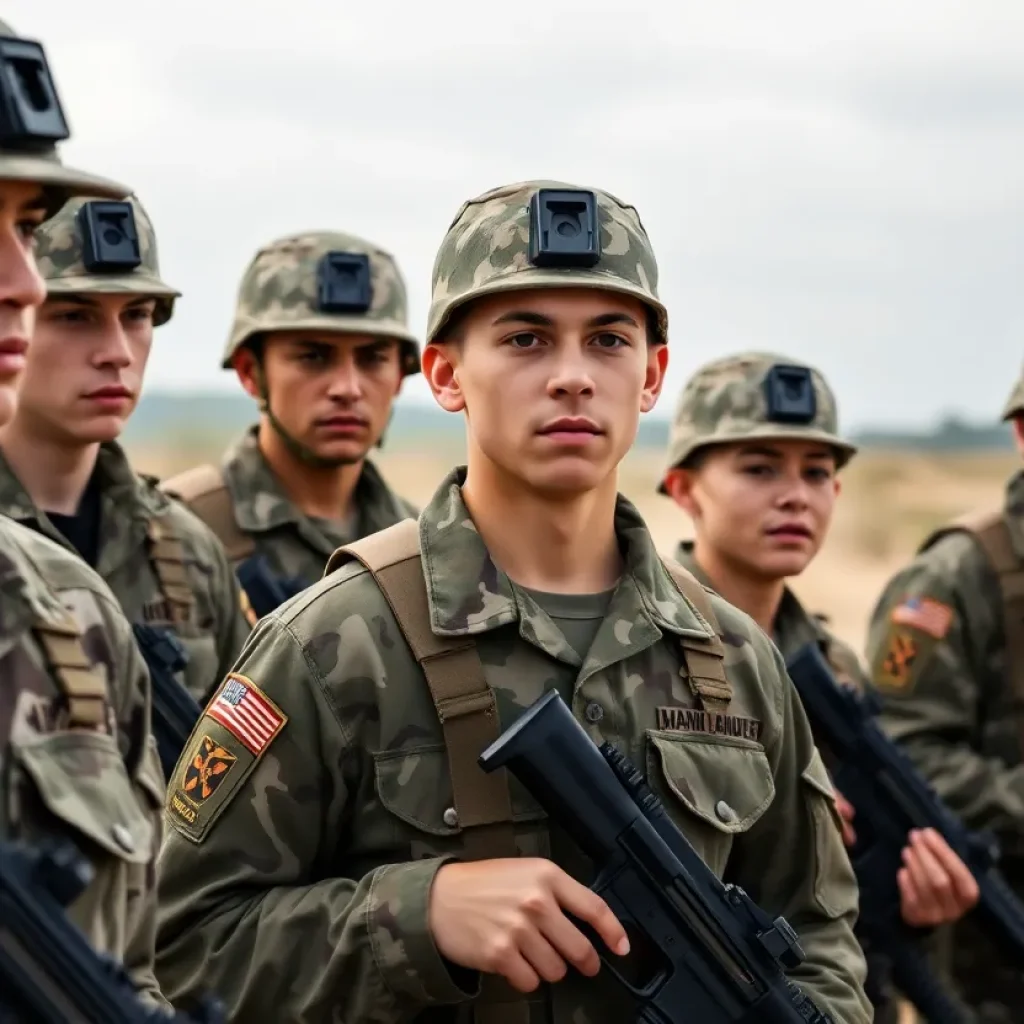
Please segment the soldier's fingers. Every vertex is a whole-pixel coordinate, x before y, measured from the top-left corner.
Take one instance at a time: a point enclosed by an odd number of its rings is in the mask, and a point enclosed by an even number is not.
[[[906,923],[913,927],[922,927],[929,923],[922,911],[920,899],[916,890],[908,868],[903,867],[898,870],[897,881],[900,897],[901,915]]]
[[[540,977],[515,944],[509,943],[508,947],[501,956],[495,959],[493,973],[502,975],[512,987],[521,992],[528,993],[535,991],[541,983]]]
[[[526,960],[540,978],[549,983],[561,981],[567,973],[567,964],[554,945],[537,929],[533,928],[522,938],[519,949]]]
[[[591,926],[609,949],[620,955],[629,953],[629,942],[625,930],[608,905],[601,897],[561,871],[555,882],[554,891],[555,897],[560,906]]]
[[[940,862],[921,840],[919,834],[912,834],[910,846],[904,850],[904,863],[910,872],[923,909],[927,908],[930,923],[936,924],[955,920],[961,913],[950,877]]]
[[[924,829],[921,833],[921,843],[927,846],[948,874],[951,880],[957,904],[965,911],[975,906],[980,896],[978,884],[969,869],[938,832],[933,829]]]

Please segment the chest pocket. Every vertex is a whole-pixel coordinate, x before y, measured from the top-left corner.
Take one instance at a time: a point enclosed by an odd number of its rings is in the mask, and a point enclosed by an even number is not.
[[[454,806],[453,791],[445,746],[439,743],[410,750],[380,752],[374,755],[374,784],[379,804],[387,814],[354,825],[352,832],[357,835],[364,829],[378,849],[390,850],[399,856],[411,850],[413,859],[461,851],[463,830]],[[511,791],[514,818],[517,823],[539,822],[545,819],[544,813],[525,791],[512,780]],[[531,856],[539,851],[527,849],[520,851]],[[524,835],[521,840],[529,846],[529,840]]]
[[[774,783],[766,755],[760,745],[739,739],[716,738],[712,741],[704,737],[649,730],[646,734],[646,764],[648,780],[663,802],[666,811],[711,869],[721,878],[724,873],[735,838],[750,829],[770,805],[775,795]]]
[[[70,839],[93,866],[96,876],[70,909],[70,915],[99,949],[121,957],[147,892],[154,886],[152,863],[155,854],[156,818],[161,800],[159,779],[144,771],[137,786],[130,779],[114,737],[105,733],[77,730],[37,735],[12,743],[12,755],[21,780],[21,807],[16,820],[17,833],[28,841],[57,837]]]

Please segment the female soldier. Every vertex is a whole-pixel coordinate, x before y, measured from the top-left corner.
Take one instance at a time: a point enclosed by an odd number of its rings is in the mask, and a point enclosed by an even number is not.
[[[856,654],[827,630],[820,617],[807,613],[785,582],[804,571],[824,542],[840,487],[837,473],[857,450],[838,436],[835,397],[818,371],[772,354],[746,353],[705,364],[684,387],[672,426],[668,465],[659,490],[668,495],[692,518],[695,540],[681,543],[675,558],[728,601],[748,613],[774,641],[787,660],[808,642],[818,642],[839,676],[863,688],[866,680]],[[931,927],[958,919],[977,902],[978,890],[972,875],[936,831],[926,830],[911,834],[898,877],[902,916],[910,926]],[[895,1021],[898,1005],[868,948],[868,993],[875,1007],[876,1021]],[[852,808],[839,796],[847,846],[855,839]]]

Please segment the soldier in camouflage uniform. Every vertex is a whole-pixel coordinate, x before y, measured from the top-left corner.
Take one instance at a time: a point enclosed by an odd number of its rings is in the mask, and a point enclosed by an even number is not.
[[[220,468],[204,465],[165,482],[165,488],[183,497],[220,537],[247,588],[253,606],[261,616],[281,600],[318,580],[334,548],[415,515],[417,510],[391,491],[367,454],[381,442],[404,377],[419,372],[419,344],[407,328],[406,287],[394,259],[377,246],[353,235],[322,231],[281,238],[260,249],[247,270],[240,286],[234,323],[221,366],[236,371],[248,393],[260,402],[260,422],[226,453]]]
[[[657,296],[657,264],[636,210],[603,192],[586,193],[600,221],[585,233],[601,242],[597,265],[549,268],[531,254],[528,208],[559,183],[529,182],[498,188],[462,205],[435,261],[424,369],[439,405],[466,418],[469,464],[450,472],[420,516],[335,553],[323,580],[260,622],[238,664],[206,712],[170,784],[162,857],[158,976],[172,999],[210,983],[226,1000],[235,1021],[257,1020],[265,1007],[295,1024],[336,1021],[451,1021],[610,1024],[633,1019],[635,1009],[564,911],[589,921],[612,951],[626,952],[625,933],[603,900],[579,883],[591,880],[571,840],[518,786],[489,785],[475,762],[484,742],[547,690],[556,688],[593,740],[610,740],[645,769],[668,812],[717,875],[725,874],[799,931],[807,960],[793,975],[824,1010],[847,1024],[869,1021],[864,961],[853,935],[857,887],[842,843],[830,783],[778,654],[750,618],[664,566],[637,510],[617,492],[617,466],[634,440],[639,415],[655,405],[667,360],[667,312]],[[198,793],[203,771],[211,792]],[[679,715],[699,705],[707,715]]]
[[[857,450],[839,435],[834,395],[819,371],[771,353],[744,353],[705,364],[685,385],[676,410],[669,442],[668,464],[659,487],[692,518],[696,539],[679,544],[675,558],[708,586],[749,613],[773,640],[787,661],[810,641],[820,646],[841,681],[863,690],[868,683],[856,653],[831,633],[822,617],[809,614],[785,582],[807,568],[825,540],[839,488],[837,474]],[[910,837],[898,881],[904,919],[913,927],[931,927],[960,918],[978,899],[978,889],[971,874],[938,833],[928,830]],[[803,423],[774,421],[766,396],[774,367],[805,372],[815,395],[813,418]],[[870,970],[867,987],[878,1022],[896,1022],[899,1005],[887,985],[887,969],[866,949]],[[840,798],[840,810],[849,820],[844,831],[848,842],[853,840],[852,808]]]
[[[17,414],[0,434],[0,511],[79,553],[109,584],[129,620],[176,633],[188,654],[180,680],[201,704],[233,663],[249,632],[237,580],[217,538],[192,512],[160,491],[153,479],[135,474],[117,440],[138,401],[155,328],[169,321],[177,293],[160,278],[154,229],[141,204],[133,197],[126,206],[114,210],[81,200],[70,201],[36,233],[36,259],[49,293],[38,315],[34,340],[21,388]],[[100,217],[96,230],[136,236],[124,266],[96,264],[90,217]]]
[[[1024,471],[1019,471],[1008,481],[1003,507],[968,516],[932,534],[912,561],[888,582],[872,614],[867,651],[873,680],[883,699],[882,722],[944,799],[972,828],[991,831],[1002,848],[1001,869],[1019,896],[1024,894],[1024,627]],[[1003,1024],[1020,1020],[1024,1003],[1024,972],[1009,962],[975,922],[968,918],[944,937],[955,980],[980,1023]],[[1024,374],[1004,409],[1004,419],[1011,422],[1018,450],[1024,455]]]
[[[98,950],[123,961],[147,1002],[164,1006],[152,970],[155,911],[155,861],[159,840],[163,784],[149,729],[150,682],[129,627],[105,583],[76,556],[9,519],[0,516],[0,842],[70,839],[93,866],[93,880],[69,908],[69,915]],[[0,426],[12,418],[36,310],[46,294],[31,250],[33,230],[71,195],[123,198],[126,187],[62,165],[54,140],[16,131],[10,117],[21,101],[10,86],[33,73],[27,61],[2,68],[3,114],[0,127]],[[51,122],[59,108],[44,61],[33,84],[37,102],[31,124]],[[6,24],[0,22],[0,38],[18,38]]]

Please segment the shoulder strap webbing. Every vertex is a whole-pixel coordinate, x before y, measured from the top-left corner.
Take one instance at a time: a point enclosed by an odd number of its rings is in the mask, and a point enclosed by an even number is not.
[[[932,533],[921,546],[920,551],[926,550],[942,537],[954,532],[969,532],[979,544],[999,581],[1002,602],[1007,659],[1006,664],[1006,680],[1011,692],[1019,701],[1024,702],[1024,561],[1016,551],[1003,509],[990,509],[964,515]]]
[[[418,522],[407,519],[336,550],[326,564],[325,577],[353,557],[367,568],[385,597],[408,644],[423,671],[443,730],[456,814],[461,825],[466,855],[471,860],[510,858],[518,856],[507,772],[484,773],[477,763],[478,755],[501,734],[494,694],[487,683],[473,637],[439,638],[431,629],[428,600],[419,547]],[[474,1024],[528,1024],[528,1004],[498,975],[485,975],[474,1012]]]
[[[147,535],[149,543],[149,557],[158,581],[160,592],[167,605],[170,619],[175,623],[185,623],[191,619],[194,597],[189,585],[185,564],[184,545],[171,526],[169,516],[154,516],[147,522]]]
[[[159,488],[166,493],[183,500],[193,512],[209,526],[226,550],[229,560],[234,564],[246,560],[255,550],[255,543],[250,535],[241,530],[236,521],[231,496],[221,470],[212,465],[201,465],[162,482]]]
[[[83,645],[82,634],[76,622],[69,616],[59,622],[36,618],[31,628],[42,648],[50,669],[66,702],[70,727],[94,730],[106,727],[105,712],[108,694],[105,676],[90,660]]]
[[[360,561],[370,572],[385,597],[408,644],[423,671],[445,734],[457,818],[466,832],[467,846],[475,846],[474,859],[516,856],[509,789],[505,773],[484,773],[477,763],[477,757],[501,733],[494,696],[486,681],[473,637],[445,638],[436,636],[431,629],[427,595],[418,542],[418,524],[413,520],[405,520],[339,549],[331,556],[324,574],[329,574],[350,557]]]
[[[696,578],[681,565],[673,560],[665,558],[663,564],[682,595],[686,597],[713,630],[713,636],[705,638],[679,637],[686,675],[693,693],[700,701],[704,710],[710,712],[722,712],[732,700],[732,688],[724,669],[724,645],[720,636],[720,627],[713,609],[709,594]]]

